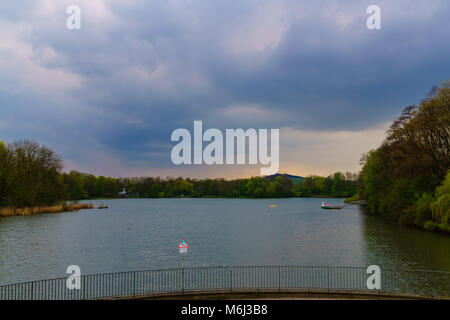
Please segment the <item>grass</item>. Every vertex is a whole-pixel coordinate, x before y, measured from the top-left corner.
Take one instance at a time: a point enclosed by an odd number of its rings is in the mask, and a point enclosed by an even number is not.
[[[345,203],[349,203],[357,201],[361,200],[360,199],[359,194],[357,193],[351,197],[345,199],[344,201]]]
[[[27,207],[23,208],[9,208],[11,207],[0,208],[0,216],[6,217],[6,216],[29,215],[47,213],[56,213],[77,211],[81,209],[93,209],[94,207],[92,203],[80,203],[78,204],[62,204],[50,206]]]

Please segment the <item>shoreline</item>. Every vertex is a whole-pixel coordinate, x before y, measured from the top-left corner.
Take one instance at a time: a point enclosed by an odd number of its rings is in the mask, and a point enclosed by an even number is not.
[[[299,198],[306,199],[310,198],[319,199],[325,198],[330,199],[346,199],[346,197],[336,197],[329,195],[316,195],[312,196],[304,197],[291,196],[269,197],[240,196],[204,196],[200,197],[194,196],[183,196],[161,197],[141,197],[137,196],[121,197],[93,197],[79,200],[79,201],[98,200],[105,200],[128,199],[288,199]]]

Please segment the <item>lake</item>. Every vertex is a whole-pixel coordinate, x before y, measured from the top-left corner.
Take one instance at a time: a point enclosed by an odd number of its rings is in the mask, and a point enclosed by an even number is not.
[[[95,209],[64,213],[0,218],[0,284],[67,276],[66,267],[73,264],[79,265],[83,274],[89,274],[171,267],[180,267],[181,261],[177,246],[181,238],[185,238],[190,246],[185,257],[185,267],[250,265],[365,266],[376,264],[383,268],[413,268],[450,271],[450,236],[388,224],[381,219],[364,213],[357,205],[338,210],[324,210],[320,208],[321,202],[337,203],[343,200],[294,198],[284,199],[187,199],[117,199],[104,201],[109,205],[109,209],[101,210]],[[102,201],[89,201],[97,205]]]

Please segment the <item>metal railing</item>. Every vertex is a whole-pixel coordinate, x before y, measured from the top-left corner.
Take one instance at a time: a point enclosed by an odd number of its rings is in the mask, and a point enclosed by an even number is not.
[[[149,295],[154,294],[200,292],[252,290],[308,291],[319,290],[331,292],[366,293],[392,294],[450,298],[450,272],[404,269],[406,270],[381,269],[381,289],[368,289],[367,282],[369,275],[364,267],[284,266],[237,266],[233,267],[205,267],[150,270],[88,275],[80,276],[81,289],[68,289],[66,283],[68,278],[49,279],[5,285],[0,285],[0,300],[77,300]]]

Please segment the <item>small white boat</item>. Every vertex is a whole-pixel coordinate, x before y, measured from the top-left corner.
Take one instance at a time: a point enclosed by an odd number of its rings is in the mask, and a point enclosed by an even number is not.
[[[324,202],[322,202],[321,207],[323,209],[342,209],[342,207],[340,206],[333,205],[327,204]]]

